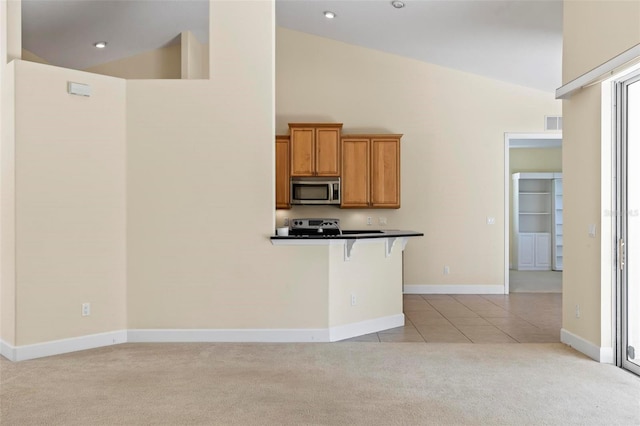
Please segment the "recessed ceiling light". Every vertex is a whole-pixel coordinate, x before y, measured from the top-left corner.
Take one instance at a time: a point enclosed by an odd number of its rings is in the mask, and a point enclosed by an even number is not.
[[[402,1],[394,0],[396,1],[392,1],[391,3],[394,8],[400,9],[406,6],[405,5]]]
[[[332,19],[336,17],[336,14],[333,12],[329,11],[325,11],[324,14],[325,17],[329,19]]]
[[[106,47],[107,43],[106,41],[102,41],[94,43],[94,46],[99,49],[102,49]]]

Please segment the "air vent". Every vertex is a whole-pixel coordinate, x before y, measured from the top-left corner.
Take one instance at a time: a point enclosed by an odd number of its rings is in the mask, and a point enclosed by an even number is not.
[[[545,130],[549,131],[550,130],[562,130],[563,125],[562,122],[563,121],[562,116],[545,116]]]

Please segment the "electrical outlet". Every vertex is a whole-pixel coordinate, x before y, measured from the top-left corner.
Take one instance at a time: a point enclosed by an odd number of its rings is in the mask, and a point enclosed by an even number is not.
[[[575,316],[576,318],[580,318],[581,316],[581,311],[580,306],[581,305],[577,304],[575,306]]]
[[[379,224],[382,225],[386,225],[387,223],[387,218],[385,217],[379,217]]]
[[[372,225],[372,217],[367,217],[366,220],[366,224],[368,225]]]
[[[286,217],[285,216],[283,226],[289,226],[289,219],[290,218]]]
[[[355,294],[351,294],[351,306],[355,306],[356,304],[356,296]]]
[[[443,273],[444,275],[448,275],[450,272],[450,270],[449,266],[444,266]]]
[[[91,308],[90,303],[87,302],[82,304],[82,316],[90,316],[91,310]]]
[[[490,225],[494,225],[495,223],[495,217],[487,217],[487,224]]]

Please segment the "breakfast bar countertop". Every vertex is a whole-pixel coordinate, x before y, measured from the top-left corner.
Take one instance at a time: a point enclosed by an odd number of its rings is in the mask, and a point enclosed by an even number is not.
[[[277,235],[271,236],[271,240],[334,240],[357,239],[395,238],[402,237],[417,237],[424,236],[424,234],[420,232],[408,230],[343,230],[341,235],[326,235],[320,233],[316,235],[295,235],[281,236]]]

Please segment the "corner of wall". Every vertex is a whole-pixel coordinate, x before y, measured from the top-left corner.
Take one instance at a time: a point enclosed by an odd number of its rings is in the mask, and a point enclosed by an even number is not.
[[[0,85],[2,95],[0,109],[1,128],[0,165],[0,322],[0,339],[3,343],[14,344],[16,337],[16,290],[15,213],[15,71],[15,60],[2,68]]]

